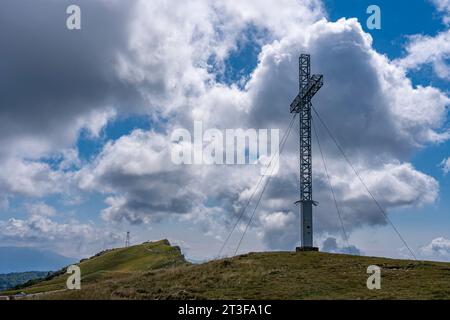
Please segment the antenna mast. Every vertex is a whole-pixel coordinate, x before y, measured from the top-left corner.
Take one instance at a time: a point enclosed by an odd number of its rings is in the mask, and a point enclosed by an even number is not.
[[[125,247],[129,247],[130,245],[130,233],[131,232],[127,231],[125,245]]]

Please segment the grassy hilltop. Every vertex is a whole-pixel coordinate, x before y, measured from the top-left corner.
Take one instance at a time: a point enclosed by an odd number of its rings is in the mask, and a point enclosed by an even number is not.
[[[82,286],[91,287],[97,284],[103,285],[110,281],[114,282],[131,275],[137,275],[143,272],[156,269],[162,270],[168,267],[176,267],[189,264],[185,260],[178,247],[172,247],[166,239],[158,242],[150,242],[139,245],[126,248],[120,248],[102,252],[93,257],[83,260],[77,264],[81,268]],[[12,294],[22,292],[29,294],[64,290],[66,287],[66,281],[69,275],[65,273],[64,269],[49,278],[18,290],[5,292],[2,294]]]
[[[66,273],[19,290],[28,293],[48,292],[30,297],[36,299],[450,299],[450,263],[424,262],[312,252],[280,252],[252,253],[231,258],[213,261],[202,264],[191,264],[186,261],[178,247],[172,247],[166,239],[158,242],[146,243],[131,247],[112,250],[81,262],[82,280],[82,290],[69,291],[65,290]],[[368,290],[366,286],[367,275],[366,270],[369,265],[377,265],[382,268],[382,290]]]

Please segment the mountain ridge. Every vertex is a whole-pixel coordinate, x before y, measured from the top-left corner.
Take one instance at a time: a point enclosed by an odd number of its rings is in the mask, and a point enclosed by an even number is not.
[[[27,294],[47,292],[48,293],[25,297],[33,299],[182,299],[308,299],[450,299],[450,263],[439,262],[417,261],[314,252],[258,252],[196,264],[187,262],[179,248],[171,246],[167,240],[156,242],[150,242],[126,248],[118,248],[79,263],[82,273],[81,290],[65,290],[65,282],[68,276],[62,273],[52,278],[22,289]],[[368,277],[367,268],[372,265],[381,267],[381,290],[369,290],[366,285]]]

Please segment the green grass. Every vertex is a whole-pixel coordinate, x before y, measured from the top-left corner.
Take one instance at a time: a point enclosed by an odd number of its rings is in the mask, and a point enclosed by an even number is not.
[[[110,279],[116,280],[139,271],[140,272],[188,264],[177,247],[172,247],[167,240],[163,240],[156,242],[150,242],[135,246],[110,250],[89,259],[83,260],[77,265],[81,268],[82,284],[87,286]],[[2,294],[14,294],[19,292],[34,293],[61,290],[66,289],[66,281],[69,275],[62,272],[63,273],[51,279],[40,282],[32,286],[13,291],[8,291]]]
[[[166,244],[154,243],[142,246],[154,246],[155,250],[150,257],[146,257],[146,250],[142,251],[140,246],[114,251],[86,263],[86,271],[82,268],[87,275],[82,281],[82,290],[64,291],[37,296],[36,299],[450,299],[450,263],[424,262],[312,252],[284,252],[252,253],[228,259],[218,260],[196,265],[186,263],[179,252]],[[368,265],[378,265],[382,270],[382,290],[368,290],[366,286],[368,276],[366,272]],[[44,282],[29,290],[43,289],[47,290],[51,285]]]

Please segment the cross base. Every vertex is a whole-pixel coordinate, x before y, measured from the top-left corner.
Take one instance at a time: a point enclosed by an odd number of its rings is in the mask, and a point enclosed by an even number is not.
[[[320,250],[316,247],[296,247],[296,252],[309,252],[313,251],[317,252]]]

